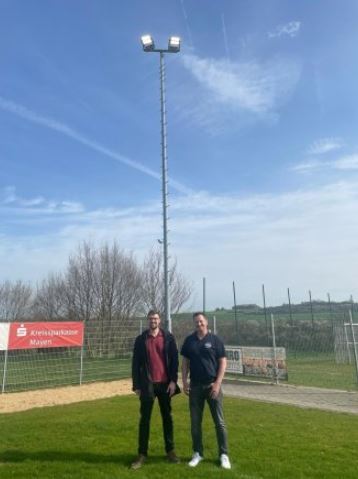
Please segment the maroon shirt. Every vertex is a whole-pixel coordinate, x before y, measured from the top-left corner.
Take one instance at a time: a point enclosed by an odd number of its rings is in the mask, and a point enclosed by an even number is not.
[[[148,334],[146,341],[146,346],[148,358],[149,366],[149,371],[151,375],[152,381],[156,383],[168,383],[168,375],[166,369],[165,362],[164,339],[164,333],[160,330],[157,336],[153,336]]]

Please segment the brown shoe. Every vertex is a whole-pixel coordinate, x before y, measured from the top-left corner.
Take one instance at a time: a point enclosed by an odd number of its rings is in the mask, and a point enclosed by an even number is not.
[[[131,465],[131,469],[133,469],[135,470],[140,468],[145,463],[147,458],[145,455],[141,454],[139,454],[137,458],[135,460]]]
[[[174,450],[171,451],[167,453],[167,458],[170,463],[176,463],[174,464],[180,463],[180,460],[176,454]]]

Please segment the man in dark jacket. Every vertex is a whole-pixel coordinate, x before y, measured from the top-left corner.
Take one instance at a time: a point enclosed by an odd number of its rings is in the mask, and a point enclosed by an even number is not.
[[[182,364],[183,391],[189,396],[189,405],[191,421],[191,429],[193,449],[193,456],[188,465],[195,468],[203,459],[202,421],[205,402],[208,403],[215,426],[221,467],[225,469],[231,469],[231,464],[228,455],[227,433],[223,410],[223,397],[221,385],[226,367],[226,354],[224,345],[220,338],[209,331],[207,318],[201,311],[193,314],[195,332],[187,337],[184,342],[181,351],[183,357]],[[187,377],[190,370],[190,385]]]
[[[166,454],[169,462],[176,463],[180,462],[174,450],[173,423],[171,411],[171,397],[180,390],[177,385],[178,373],[178,351],[174,336],[170,333],[160,328],[160,314],[152,309],[147,316],[149,328],[136,338],[134,348],[132,362],[132,371],[133,391],[140,397],[140,414],[138,448],[138,456],[132,464],[132,469],[139,469],[147,459],[151,415],[155,399],[157,396],[161,414]]]

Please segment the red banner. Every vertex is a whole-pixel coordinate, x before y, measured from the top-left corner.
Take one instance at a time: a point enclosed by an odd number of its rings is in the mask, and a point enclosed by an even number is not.
[[[10,323],[10,329],[8,347],[9,350],[44,348],[71,347],[79,347],[83,346],[84,326],[83,322],[32,322],[20,323]]]

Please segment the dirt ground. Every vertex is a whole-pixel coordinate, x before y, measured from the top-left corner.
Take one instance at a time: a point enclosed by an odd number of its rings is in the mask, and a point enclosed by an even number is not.
[[[313,408],[345,413],[358,414],[358,392],[352,392],[297,386],[264,384],[258,383],[225,381],[223,385],[224,393],[228,396],[293,405],[300,407]],[[50,389],[12,393],[0,394],[0,414],[27,410],[32,408],[67,404],[84,401],[106,398],[120,395],[131,394],[131,380],[126,379],[117,381],[101,382]]]
[[[40,390],[0,394],[0,413],[9,413],[17,411],[22,411],[38,407],[61,405],[88,400],[92,400],[111,397],[118,395],[130,394],[132,385],[131,380],[118,380],[120,381],[100,382],[85,384],[78,386],[72,386],[50,389],[42,389]]]

